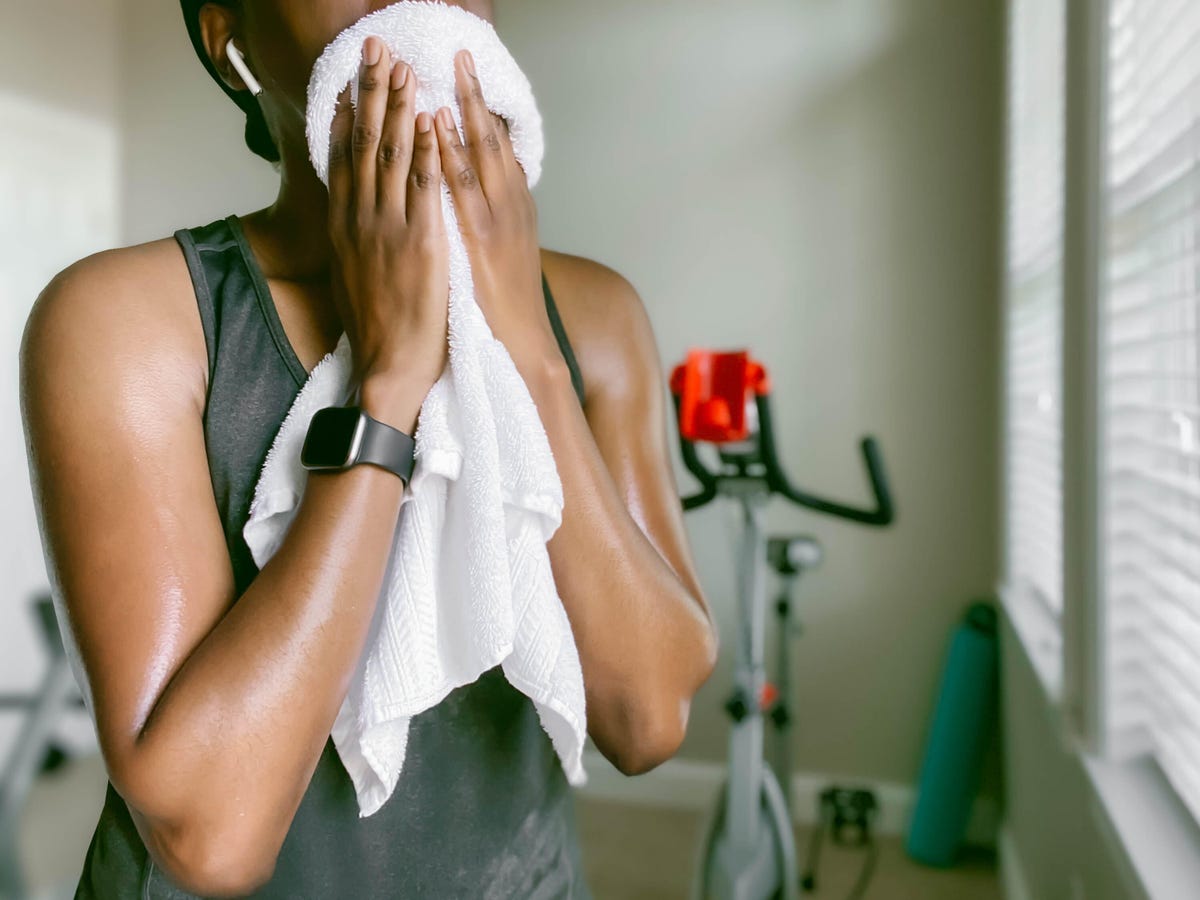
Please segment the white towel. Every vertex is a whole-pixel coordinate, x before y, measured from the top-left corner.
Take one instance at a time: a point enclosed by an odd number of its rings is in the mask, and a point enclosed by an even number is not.
[[[416,467],[403,500],[385,581],[364,652],[331,734],[357,792],[361,817],[377,811],[394,791],[404,761],[410,719],[499,664],[510,683],[531,698],[571,785],[586,783],[582,762],[586,723],[582,670],[571,627],[554,582],[546,544],[562,521],[563,493],[552,451],[534,401],[503,344],[495,339],[474,297],[471,272],[446,181],[441,193],[449,241],[448,365],[423,401],[415,434]],[[461,114],[455,95],[453,55],[463,46],[471,50],[488,107],[507,119],[516,156],[532,188],[540,176],[543,142],[541,119],[528,81],[486,20],[440,2],[406,0],[368,14],[335,38],[315,64],[308,91],[307,126],[311,160],[321,180],[328,184],[328,141],[338,92],[356,79],[364,37],[375,33],[417,74],[417,111],[449,106],[462,133]],[[260,568],[277,549],[295,513],[307,476],[298,459],[311,416],[321,407],[344,404],[349,397],[350,351],[344,333],[335,350],[317,364],[291,407],[269,451],[254,494],[243,536]]]

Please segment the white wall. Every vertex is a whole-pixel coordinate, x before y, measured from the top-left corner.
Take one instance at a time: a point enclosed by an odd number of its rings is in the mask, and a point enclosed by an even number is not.
[[[37,0],[37,3],[7,2],[0,5],[0,89],[32,99],[56,109],[78,112],[105,121],[112,121],[116,116],[119,104],[117,77],[118,55],[118,23],[116,11],[121,0],[90,0],[86,4],[73,0]]]
[[[33,595],[45,589],[46,575],[29,482],[18,400],[18,350],[25,321],[36,295],[55,273],[76,259],[118,242],[118,41],[117,0],[45,0],[39,3],[0,3],[0,249],[0,421],[7,423],[0,431],[0,567],[4,588],[0,601],[0,691],[29,692],[37,687],[47,662],[42,635],[28,605]],[[89,719],[80,713],[70,717],[59,729],[64,740],[87,745],[94,736]],[[0,763],[6,758],[21,718],[8,710],[0,712]]]

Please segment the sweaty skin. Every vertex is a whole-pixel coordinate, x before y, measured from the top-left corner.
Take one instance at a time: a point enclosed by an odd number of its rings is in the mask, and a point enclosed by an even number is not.
[[[187,890],[211,896],[248,893],[266,881],[320,756],[361,652],[380,588],[404,485],[394,475],[372,466],[312,476],[284,544],[238,598],[208,471],[202,423],[208,376],[204,337],[186,263],[171,237],[87,256],[59,273],[38,297],[25,330],[20,357],[22,406],[38,512],[53,588],[63,600],[92,688],[98,734],[110,779],[121,794],[156,865]],[[576,638],[584,674],[589,732],[597,748],[625,774],[646,772],[674,754],[684,738],[691,699],[715,666],[719,639],[688,545],[670,459],[664,372],[644,304],[628,280],[599,262],[538,247],[534,207],[501,122],[486,109],[464,53],[456,61],[467,146],[439,122],[426,137],[429,157],[410,147],[413,165],[447,172],[476,274],[479,303],[523,375],[545,424],[564,490],[564,521],[548,544],[553,573]],[[356,0],[258,0],[243,6],[210,4],[200,12],[206,47],[231,86],[244,87],[225,56],[224,43],[233,35],[265,90],[259,98],[281,154],[281,187],[275,203],[240,218],[292,346],[308,371],[333,348],[344,327],[332,283],[337,260],[330,227],[331,196],[310,168],[304,134],[304,96],[311,65],[336,33],[387,2]],[[379,363],[363,379],[363,404],[372,414],[410,432],[437,365],[428,354],[420,377]],[[584,376],[588,396],[581,409],[546,315],[539,283],[544,269]],[[344,101],[333,139],[347,157],[378,145],[354,130]],[[491,0],[466,0],[454,4],[492,20]]]

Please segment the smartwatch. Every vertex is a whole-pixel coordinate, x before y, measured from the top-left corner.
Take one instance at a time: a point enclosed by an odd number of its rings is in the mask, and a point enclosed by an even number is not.
[[[415,443],[410,436],[370,416],[359,406],[321,408],[312,416],[301,453],[301,464],[305,469],[317,471],[342,471],[363,463],[373,464],[397,474],[407,487],[413,471]]]

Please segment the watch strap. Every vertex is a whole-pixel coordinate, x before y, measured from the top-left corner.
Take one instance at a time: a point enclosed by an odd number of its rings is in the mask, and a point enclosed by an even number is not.
[[[406,486],[410,481],[415,462],[415,443],[412,437],[372,417],[363,410],[364,430],[358,455],[352,463],[370,463],[385,468],[401,477]]]

